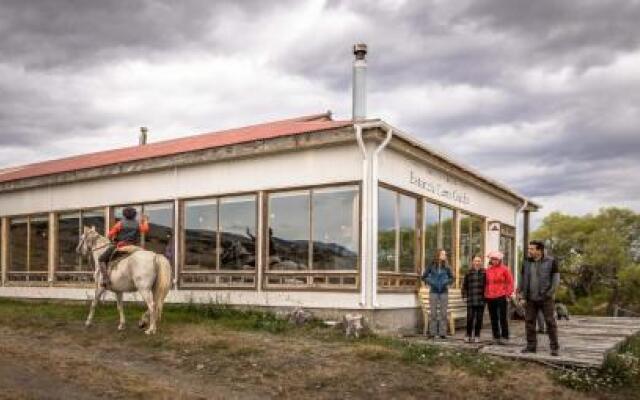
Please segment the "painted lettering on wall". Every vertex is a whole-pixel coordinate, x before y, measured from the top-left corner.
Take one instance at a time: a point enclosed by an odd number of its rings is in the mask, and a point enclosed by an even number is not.
[[[410,183],[437,197],[444,198],[462,204],[469,204],[471,201],[466,192],[459,190],[450,188],[426,178],[418,175],[412,170],[410,172]]]

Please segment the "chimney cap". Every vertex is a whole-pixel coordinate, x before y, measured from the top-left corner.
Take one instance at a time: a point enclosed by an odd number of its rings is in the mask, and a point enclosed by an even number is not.
[[[364,59],[367,53],[367,45],[364,43],[358,43],[353,45],[353,52],[356,57],[356,59],[360,60]]]

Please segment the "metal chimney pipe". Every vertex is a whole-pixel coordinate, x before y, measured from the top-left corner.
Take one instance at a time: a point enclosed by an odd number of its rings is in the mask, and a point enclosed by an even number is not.
[[[141,127],[140,130],[139,141],[139,145],[143,145],[147,144],[147,134],[148,130],[147,127]]]
[[[353,113],[352,120],[357,121],[366,119],[366,76],[367,64],[365,59],[367,52],[367,45],[363,43],[353,45],[353,52],[355,56],[353,64],[353,78],[352,97],[353,95],[352,110]]]

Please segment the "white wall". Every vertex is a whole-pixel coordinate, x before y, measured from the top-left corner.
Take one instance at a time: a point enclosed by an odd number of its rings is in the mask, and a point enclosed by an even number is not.
[[[213,163],[167,170],[88,181],[0,194],[0,216],[7,216],[40,212],[70,210],[97,206],[114,205],[207,195],[217,195],[277,188],[360,180],[362,172],[361,156],[354,139],[353,145],[347,145],[272,155]]]
[[[489,220],[495,220],[515,226],[515,206],[498,197],[443,172],[426,163],[407,158],[394,150],[387,148],[381,153],[379,161],[379,180],[408,191],[428,197],[461,210],[477,214],[485,217]]]

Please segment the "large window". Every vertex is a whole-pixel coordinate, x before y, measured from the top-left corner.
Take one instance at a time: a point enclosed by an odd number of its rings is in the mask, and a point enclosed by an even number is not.
[[[184,226],[183,245],[184,251],[180,281],[182,286],[189,287],[255,287],[256,254],[257,199],[255,195],[189,200],[184,203]]]
[[[356,288],[359,250],[359,187],[354,185],[273,193],[268,194],[267,263],[265,286],[272,287]]]
[[[75,283],[90,282],[93,280],[93,262],[90,257],[83,257],[76,253],[76,249],[83,227],[92,227],[103,236],[105,232],[105,214],[103,209],[98,209],[94,210],[85,210],[58,214],[57,235],[57,249],[58,257],[55,275],[56,281],[63,282],[71,282]]]
[[[143,244],[146,249],[166,256],[172,265],[174,261],[174,202],[165,202],[167,203],[148,204],[142,205],[142,214],[148,216],[149,232],[143,236]]]
[[[28,281],[45,282],[48,280],[48,249],[49,227],[48,216],[43,215],[39,216],[33,216],[11,219],[10,223],[9,246],[9,265],[7,276],[10,281],[19,281],[30,282]]]
[[[417,199],[386,188],[380,187],[378,191],[378,268],[379,274],[378,283],[381,288],[390,289],[395,289],[407,287],[415,288],[416,282],[416,275],[418,267],[419,250],[417,232]]]
[[[460,214],[460,224],[459,259],[460,270],[456,273],[458,284],[460,280],[469,269],[471,265],[473,257],[479,255],[484,261],[484,253],[483,249],[484,237],[484,221],[482,218],[465,214]]]
[[[425,253],[424,255],[425,265],[421,267],[424,268],[434,260],[438,249],[444,249],[447,254],[449,264],[453,273],[455,269],[454,266],[453,248],[454,238],[454,210],[428,201],[424,202],[424,212],[423,212],[425,236]]]

